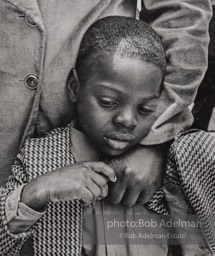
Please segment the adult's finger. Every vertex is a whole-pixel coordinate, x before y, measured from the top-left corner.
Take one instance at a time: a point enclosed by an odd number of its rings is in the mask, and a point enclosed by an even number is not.
[[[109,184],[109,192],[107,198],[111,203],[115,204],[119,204],[121,201],[123,197],[126,190],[127,184],[126,182],[120,181],[118,178],[117,182]]]
[[[137,204],[139,205],[143,205],[150,201],[151,197],[152,199],[153,194],[151,193],[147,193],[146,191],[142,191],[139,196],[137,200]]]
[[[128,187],[130,188],[127,188],[125,192],[121,202],[124,206],[129,207],[131,207],[135,205],[138,199],[141,192],[141,190],[137,188],[139,187],[134,188]]]

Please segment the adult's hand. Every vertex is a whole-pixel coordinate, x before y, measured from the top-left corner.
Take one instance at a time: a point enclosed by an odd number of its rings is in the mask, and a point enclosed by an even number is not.
[[[167,151],[167,147],[162,145],[144,146],[138,146],[129,151],[122,155],[108,160],[109,165],[113,168],[116,173],[117,179],[117,183],[110,183],[109,188],[109,193],[107,198],[111,203],[116,204],[122,203],[125,207],[130,207],[136,204],[142,205],[146,203],[150,200],[154,193],[161,185],[163,180],[165,165],[166,155]]]

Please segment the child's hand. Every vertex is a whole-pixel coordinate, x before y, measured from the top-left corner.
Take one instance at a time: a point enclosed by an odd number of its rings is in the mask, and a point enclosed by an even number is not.
[[[115,174],[112,168],[106,164],[102,162],[82,162],[73,164],[48,173],[39,177],[35,180],[25,186],[22,195],[21,200],[30,207],[37,210],[45,206],[49,200],[54,202],[61,201],[72,200],[76,199],[80,200],[87,205],[93,202],[98,199],[101,199],[107,196],[108,192],[108,188],[107,184],[108,180],[115,182],[116,178]]]

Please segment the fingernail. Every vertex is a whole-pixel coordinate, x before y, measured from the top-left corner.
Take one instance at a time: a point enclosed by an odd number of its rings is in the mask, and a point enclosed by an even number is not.
[[[114,178],[113,177],[112,182],[116,182],[117,181],[117,177],[115,175]]]

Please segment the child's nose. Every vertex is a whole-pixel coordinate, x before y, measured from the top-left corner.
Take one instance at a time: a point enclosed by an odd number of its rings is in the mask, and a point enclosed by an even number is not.
[[[133,109],[127,109],[122,111],[121,111],[115,116],[114,121],[115,125],[119,125],[127,128],[135,128],[137,124],[137,119],[136,114],[131,110]]]

